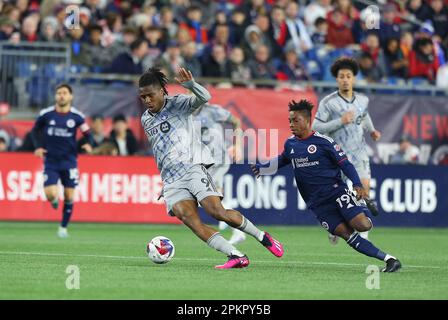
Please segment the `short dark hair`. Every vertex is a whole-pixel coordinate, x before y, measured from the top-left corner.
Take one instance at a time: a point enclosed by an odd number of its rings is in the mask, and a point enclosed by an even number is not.
[[[100,120],[104,120],[104,117],[100,114],[95,114],[91,116],[91,120],[93,121]]]
[[[67,83],[62,83],[58,85],[57,85],[55,89],[55,92],[62,88],[66,88],[70,93],[71,95],[73,92],[73,90],[71,86]]]
[[[309,101],[305,99],[303,99],[298,102],[297,102],[293,100],[288,103],[289,111],[298,111],[302,112],[309,118],[311,118],[311,111],[314,107],[314,105]]]
[[[160,69],[156,68],[149,68],[139,79],[139,86],[140,88],[151,85],[156,85],[161,87],[166,95],[168,94],[167,88],[166,87],[168,83],[168,80],[166,76]]]
[[[127,122],[126,118],[123,114],[119,114],[113,117],[113,123],[119,122],[120,121]]]
[[[339,70],[346,69],[351,70],[354,76],[355,75],[356,76],[358,72],[359,68],[358,63],[353,58],[347,57],[340,57],[335,61],[331,67],[331,74],[336,78],[338,74]]]
[[[130,47],[131,51],[135,51],[134,50],[139,48],[146,40],[139,38],[135,40],[130,44]]]
[[[326,19],[322,17],[318,17],[315,21],[314,26],[317,27],[322,24],[325,23],[327,23],[327,20]]]

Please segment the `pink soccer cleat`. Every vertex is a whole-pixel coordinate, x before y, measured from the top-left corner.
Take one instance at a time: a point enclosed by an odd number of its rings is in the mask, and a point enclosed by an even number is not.
[[[277,257],[282,257],[284,253],[284,250],[282,244],[271,236],[268,232],[265,232],[264,238],[261,242],[271,253]]]
[[[249,260],[247,256],[245,254],[243,257],[239,257],[234,255],[231,256],[230,255],[228,261],[224,264],[215,266],[216,269],[222,269],[239,268],[243,268],[248,266],[249,264]]]

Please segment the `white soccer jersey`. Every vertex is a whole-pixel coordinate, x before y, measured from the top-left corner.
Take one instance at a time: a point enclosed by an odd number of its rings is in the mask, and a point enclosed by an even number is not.
[[[205,88],[193,81],[181,84],[186,88],[190,89],[194,95],[187,95],[181,94],[173,96],[166,96],[164,105],[158,113],[151,113],[148,109],[144,112],[141,118],[141,122],[154,154],[157,165],[164,183],[167,184],[174,182],[186,174],[193,165],[198,164],[203,164],[207,166],[213,164],[213,160],[208,149],[202,145],[200,138],[194,128],[192,115],[193,111],[205,103],[210,99],[210,94]]]
[[[313,125],[313,129],[332,137],[343,149],[351,162],[357,162],[363,160],[368,160],[364,130],[369,133],[375,130],[371,119],[368,113],[368,105],[369,101],[368,97],[354,91],[352,101],[345,100],[337,91],[322,99],[318,108]],[[352,123],[345,125],[342,123],[341,118],[347,111],[354,111],[354,120]]]

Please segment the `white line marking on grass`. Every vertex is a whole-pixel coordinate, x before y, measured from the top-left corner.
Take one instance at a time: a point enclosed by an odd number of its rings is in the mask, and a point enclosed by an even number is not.
[[[129,260],[134,259],[142,260],[143,259],[148,259],[144,256],[140,257],[132,256],[122,256],[104,255],[82,254],[56,253],[33,252],[11,251],[0,251],[0,255],[25,255],[48,256],[55,256],[78,257],[96,258],[115,259],[125,259]],[[348,266],[365,266],[365,264],[349,263],[327,262],[299,261],[298,260],[294,261],[274,260],[270,261],[264,260],[253,260],[253,262],[260,263],[289,264],[317,265],[321,265]],[[176,258],[175,256],[174,260],[187,261],[212,261],[217,262],[218,259],[204,258]],[[439,269],[448,269],[448,267],[431,266],[411,265],[404,265],[403,268],[416,268]]]

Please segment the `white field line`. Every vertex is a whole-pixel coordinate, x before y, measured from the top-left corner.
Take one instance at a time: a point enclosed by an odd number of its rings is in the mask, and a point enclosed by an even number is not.
[[[40,256],[53,256],[76,257],[96,258],[113,259],[128,259],[126,260],[137,259],[139,260],[148,259],[144,256],[139,257],[133,256],[124,256],[104,255],[82,254],[56,253],[35,252],[11,251],[0,251],[0,255],[22,255],[33,256],[31,255]],[[251,262],[258,263],[272,263],[281,264],[314,265],[323,265],[346,266],[365,266],[366,264],[347,263],[325,262],[301,261],[297,261],[267,260],[251,260]],[[409,265],[405,264],[402,268],[416,268],[439,269],[448,269],[448,267],[431,266],[413,265]],[[204,258],[173,258],[173,260],[188,261],[212,261],[217,262],[218,259]]]

